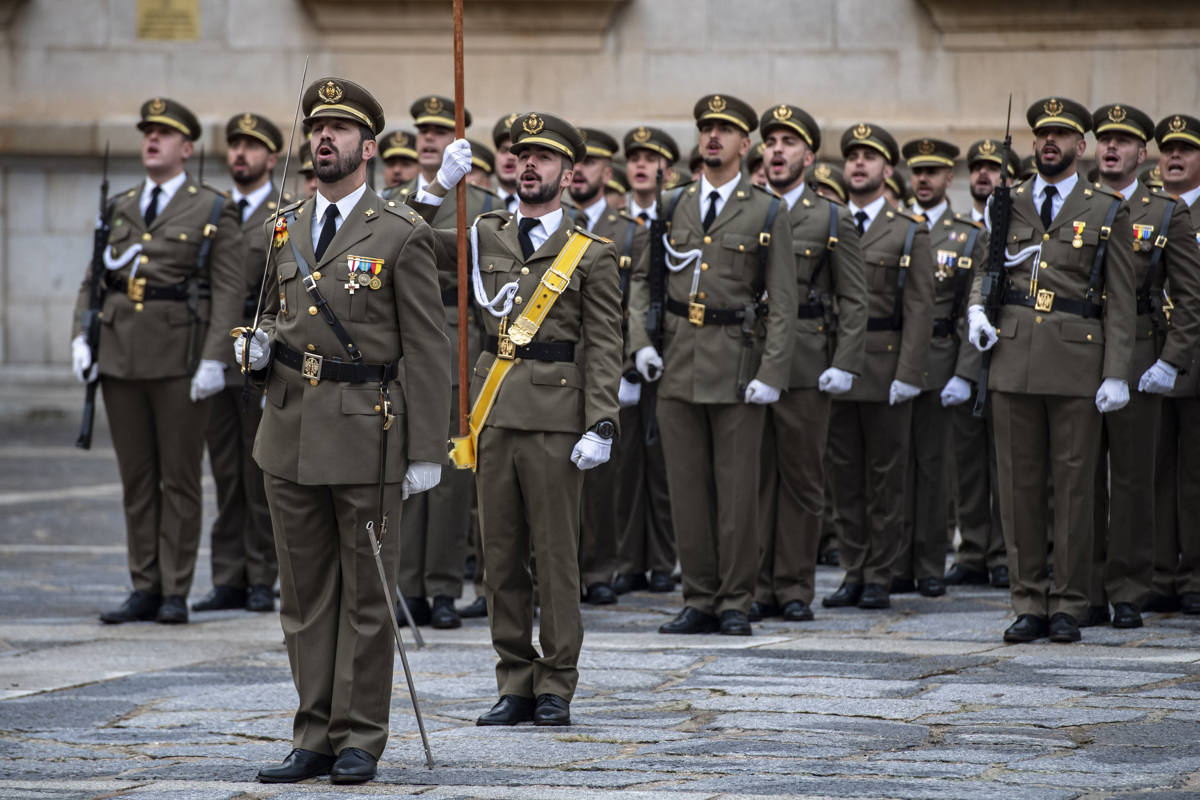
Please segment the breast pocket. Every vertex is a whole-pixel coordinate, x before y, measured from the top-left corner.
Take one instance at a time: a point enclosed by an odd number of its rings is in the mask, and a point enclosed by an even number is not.
[[[1057,238],[1059,246],[1056,250],[1056,256],[1065,264],[1090,267],[1100,240],[1100,231],[1085,228],[1077,233],[1072,221],[1068,221],[1059,232]]]
[[[488,296],[489,300],[495,297],[502,287],[510,282],[518,280],[522,274],[529,274],[529,269],[510,256],[495,254],[481,253],[479,257],[479,264],[481,279]]]
[[[752,281],[757,277],[759,241],[757,237],[739,234],[727,233],[721,237],[721,257],[722,273],[739,280]]]
[[[169,253],[169,257],[173,263],[183,265],[194,265],[197,260],[201,234],[197,231],[185,228],[166,228],[159,237],[165,242]]]
[[[300,296],[301,291],[298,266],[294,260],[290,259],[286,261],[280,261],[277,265],[277,288],[280,304],[280,315],[286,317],[295,314],[300,306]]]
[[[872,293],[891,296],[897,284],[899,269],[899,254],[882,251],[867,251],[864,255],[864,261],[866,268],[869,288]]]

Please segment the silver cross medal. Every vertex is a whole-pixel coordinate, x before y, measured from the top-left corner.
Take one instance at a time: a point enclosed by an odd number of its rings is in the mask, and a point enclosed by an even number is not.
[[[358,286],[354,270],[351,270],[349,276],[348,281],[344,286],[352,297]]]

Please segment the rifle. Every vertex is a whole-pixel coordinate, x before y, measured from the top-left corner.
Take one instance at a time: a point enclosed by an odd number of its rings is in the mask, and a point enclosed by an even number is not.
[[[998,319],[1001,302],[1007,284],[1006,259],[1007,234],[1010,222],[1011,208],[1011,189],[1006,185],[1003,168],[1000,182],[993,191],[989,209],[991,228],[991,237],[989,245],[988,271],[982,282],[982,298],[984,310],[988,320],[994,327]],[[984,416],[993,348],[982,352],[980,376],[978,381],[976,401],[972,412],[974,417],[980,418]],[[1005,136],[1001,164],[1007,166],[1011,144],[1011,105],[1012,99],[1010,94]]]
[[[669,228],[669,221],[665,219],[662,197],[663,171],[660,165],[656,174],[655,217],[650,223],[650,255],[649,276],[650,302],[646,318],[646,328],[652,345],[661,358],[664,345],[664,317],[666,265],[666,253],[663,238]],[[648,447],[655,445],[658,439],[657,408],[657,382],[644,382],[643,391],[648,392],[645,443]]]
[[[108,200],[109,183],[108,179],[109,145],[106,141],[103,165],[103,174],[100,192],[99,223],[94,233],[92,258],[89,276],[89,306],[83,312],[81,324],[91,355],[91,368],[95,374],[86,384],[85,402],[80,433],[75,447],[90,450],[93,433],[96,391],[100,381],[98,369],[100,318],[105,290],[103,279],[106,271],[104,256],[110,235],[112,210]]]

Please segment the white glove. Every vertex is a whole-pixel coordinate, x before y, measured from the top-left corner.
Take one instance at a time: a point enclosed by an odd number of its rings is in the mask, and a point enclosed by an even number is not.
[[[419,461],[411,461],[402,484],[402,500],[407,500],[410,495],[416,494],[427,491],[437,485],[440,481],[442,467],[438,463]]]
[[[972,392],[970,382],[954,375],[942,390],[940,397],[943,407],[955,406],[966,402],[970,397]]]
[[[92,365],[91,352],[85,335],[81,334],[72,340],[71,346],[72,354],[72,371],[80,382],[86,383],[94,379],[96,370]]]
[[[663,371],[663,361],[653,346],[647,346],[638,350],[635,356],[635,366],[644,379],[649,382],[655,382],[660,378]]]
[[[831,395],[840,395],[850,390],[855,376],[851,373],[831,366],[818,377],[818,390]]]
[[[620,380],[618,395],[619,408],[628,408],[636,405],[640,402],[641,388],[641,383],[631,383],[623,377]]]
[[[968,323],[969,331],[968,336],[971,343],[981,352],[988,350],[995,344],[998,338],[994,326],[988,321],[982,305],[971,305],[968,310]],[[981,333],[985,340],[984,344],[980,345]]]
[[[1152,394],[1160,394],[1170,391],[1174,386],[1179,369],[1160,359],[1141,376],[1138,387],[1139,391]]]
[[[255,329],[250,345],[250,366],[253,371],[265,368],[269,362],[269,354],[270,350],[269,339],[266,333],[260,329]],[[247,337],[243,334],[235,340],[234,347],[237,363],[242,364],[244,346]]]
[[[436,182],[448,190],[453,189],[464,176],[472,170],[472,160],[471,147],[468,141],[464,139],[456,139],[443,151],[442,164],[436,175]]]
[[[190,391],[190,397],[193,402],[198,402],[212,396],[224,388],[225,384],[224,372],[226,365],[218,361],[203,359],[192,379]]]
[[[587,470],[605,463],[610,459],[611,441],[603,438],[594,432],[588,430],[575,446],[571,455],[571,461],[581,470]]]
[[[779,400],[781,390],[755,379],[750,382],[745,391],[744,398],[744,402],[751,404],[770,404]]]
[[[889,405],[894,406],[912,399],[918,396],[922,392],[920,388],[906,383],[894,378],[890,386],[889,395]]]
[[[1105,378],[1096,394],[1095,403],[1098,410],[1102,413],[1116,412],[1129,403],[1129,393],[1128,384],[1125,380],[1113,378]]]

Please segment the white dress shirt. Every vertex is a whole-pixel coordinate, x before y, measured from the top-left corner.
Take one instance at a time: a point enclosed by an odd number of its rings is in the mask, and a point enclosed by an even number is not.
[[[140,210],[144,218],[149,205],[152,192],[156,185],[160,187],[160,192],[157,203],[156,214],[161,212],[168,204],[175,194],[182,186],[187,178],[186,172],[182,172],[162,184],[157,184],[148,177],[146,178],[139,202]]]
[[[586,220],[586,227],[588,231],[592,231],[595,225],[607,209],[607,202],[604,200],[603,195],[598,193],[600,198],[591,204],[591,205],[581,209],[582,213]]]
[[[787,204],[789,210],[793,208],[795,204],[799,201],[804,191],[805,186],[805,182],[801,181],[797,187],[782,195],[783,199]]]
[[[536,219],[542,224],[533,227],[530,231],[529,236],[534,248],[535,252],[547,241],[551,234],[559,228],[562,222],[564,212],[561,207]],[[519,227],[520,221],[524,218],[518,209],[514,223]]]
[[[1055,219],[1063,204],[1067,195],[1072,192],[1080,176],[1075,173],[1055,184],[1048,184],[1039,173],[1035,179],[1033,188],[1035,192],[1033,196],[1035,212],[1040,215],[1042,206],[1045,200],[1045,191],[1047,186],[1054,185],[1057,191],[1052,200],[1052,207],[1051,221]]]
[[[914,202],[913,209],[914,213],[925,216],[927,227],[931,230],[948,208],[948,202],[944,198],[941,203],[934,207],[928,210],[924,209],[918,204]]]
[[[243,222],[251,216],[256,210],[267,198],[271,192],[272,186],[269,180],[263,186],[249,194],[243,194],[235,185],[231,193],[234,204],[238,205],[243,198],[248,202],[241,220]]]
[[[1200,197],[1200,186],[1190,190],[1182,193],[1178,196],[1190,207],[1195,203],[1198,197]]]
[[[511,213],[516,213],[519,203],[519,198],[515,192],[510,194],[501,188],[497,188],[497,193],[505,207]]]
[[[1136,177],[1131,184],[1118,191],[1125,199],[1129,199],[1137,192],[1139,187]]]
[[[641,213],[645,213],[647,216],[646,222],[652,221],[656,219],[656,210],[653,202],[649,207],[641,208],[631,194],[628,203],[627,213],[634,218],[640,218]]]
[[[315,248],[319,240],[320,234],[325,222],[325,215],[329,205],[337,205],[338,215],[335,221],[335,232],[340,229],[349,214],[365,193],[367,187],[365,182],[355,191],[333,204],[318,191],[315,196],[316,203],[311,225],[313,246]]]
[[[732,180],[719,187],[714,187],[707,181],[707,177],[702,174],[700,185],[700,214],[702,220],[707,216],[710,199],[710,195],[714,190],[719,193],[715,201],[716,209],[714,217],[719,216],[726,202],[742,178],[739,172]]]
[[[867,206],[862,208],[855,205],[852,200],[847,204],[856,226],[858,221],[856,216],[859,211],[864,211],[867,215],[867,219],[863,226],[864,232],[870,228],[874,220],[883,209],[886,202],[886,198],[882,195]]]
[[[979,223],[984,221],[985,215],[984,213],[979,211],[972,206],[971,213],[971,217],[973,222]]]

